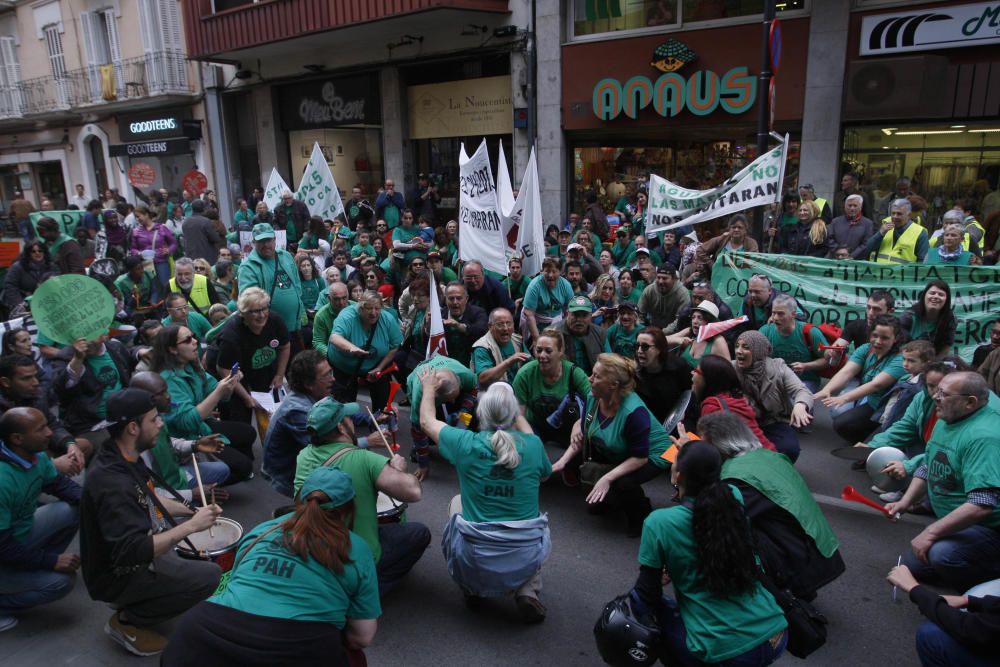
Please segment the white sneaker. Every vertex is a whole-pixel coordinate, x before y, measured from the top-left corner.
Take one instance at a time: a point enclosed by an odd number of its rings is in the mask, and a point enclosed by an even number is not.
[[[10,630],[17,626],[18,622],[18,618],[11,616],[0,616],[0,632]]]
[[[902,491],[894,491],[880,494],[880,500],[886,503],[894,503],[900,501],[904,495]]]
[[[887,492],[876,485],[872,485],[871,490],[873,493],[880,494],[888,493]]]

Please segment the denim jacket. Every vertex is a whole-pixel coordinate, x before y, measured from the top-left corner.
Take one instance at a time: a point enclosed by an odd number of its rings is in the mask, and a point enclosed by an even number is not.
[[[289,497],[293,496],[293,481],[295,476],[297,455],[310,441],[307,425],[308,412],[315,402],[310,396],[296,392],[291,392],[284,398],[271,418],[263,443],[263,454],[262,471],[265,477],[270,480],[274,489],[278,492]]]
[[[543,513],[534,519],[519,521],[470,523],[456,512],[446,526],[442,538],[442,547],[450,575],[462,589],[478,596],[495,597],[517,590],[537,573],[551,551],[551,545],[547,514]]]

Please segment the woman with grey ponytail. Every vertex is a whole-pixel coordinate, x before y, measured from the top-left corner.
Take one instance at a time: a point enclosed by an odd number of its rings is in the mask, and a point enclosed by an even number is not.
[[[476,608],[484,597],[494,597],[513,593],[522,620],[529,624],[543,621],[547,610],[538,599],[541,583],[539,570],[551,550],[547,515],[539,513],[539,484],[551,474],[551,466],[542,443],[521,414],[518,401],[511,386],[505,382],[495,382],[479,397],[476,411],[481,431],[473,432],[449,426],[437,418],[435,395],[441,390],[439,374],[425,371],[420,375],[422,392],[419,410],[421,428],[439,447],[439,453],[456,467],[461,493],[452,500],[450,518],[443,535],[443,549],[449,571],[465,595],[467,604]]]

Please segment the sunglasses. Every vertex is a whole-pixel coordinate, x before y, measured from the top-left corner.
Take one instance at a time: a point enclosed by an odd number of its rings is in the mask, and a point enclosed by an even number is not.
[[[177,345],[185,345],[196,341],[195,335],[190,335],[186,337],[177,341]]]
[[[651,348],[655,347],[655,345],[646,343],[636,343],[635,348],[637,350],[645,352]]]

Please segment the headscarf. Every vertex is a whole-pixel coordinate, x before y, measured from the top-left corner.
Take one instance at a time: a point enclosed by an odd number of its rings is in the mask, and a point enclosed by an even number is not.
[[[751,367],[744,369],[734,363],[745,396],[755,408],[759,423],[765,424],[784,417],[791,409],[790,399],[786,395],[782,382],[783,360],[769,358],[772,349],[771,344],[763,334],[755,330],[742,333],[737,339],[737,344],[742,342],[750,351],[752,358]]]
[[[737,372],[745,384],[751,383],[759,386],[764,380],[765,372],[765,362],[772,350],[772,346],[767,338],[757,330],[743,332],[737,339],[737,344],[742,343],[750,350],[752,362],[749,368],[745,369],[736,366]]]

